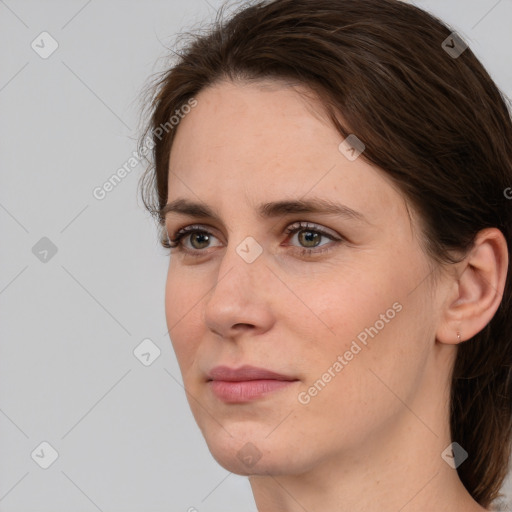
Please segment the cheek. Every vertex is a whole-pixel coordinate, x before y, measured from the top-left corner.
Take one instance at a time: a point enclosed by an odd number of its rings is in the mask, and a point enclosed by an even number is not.
[[[361,341],[364,341],[365,328],[369,328],[378,322],[378,326],[382,328],[381,314],[385,314],[385,320],[392,322],[397,313],[393,305],[401,295],[396,285],[392,282],[382,282],[379,276],[372,277],[369,271],[362,272],[348,269],[341,275],[335,275],[321,284],[320,289],[323,291],[310,298],[310,306],[319,320],[319,326],[323,326],[334,349],[339,350],[343,348],[344,341],[351,340],[362,332]]]
[[[165,293],[165,311],[168,324],[172,328],[171,335],[177,328],[182,326],[193,327],[192,319],[197,315],[201,307],[204,307],[205,294],[208,290],[207,280],[207,276],[196,271],[188,272],[186,268],[180,265],[171,257],[166,280]]]
[[[314,324],[310,324],[310,337],[316,339],[315,343],[307,345],[307,360],[312,362],[306,370],[308,385],[320,379],[329,381],[329,375],[321,379],[329,370],[337,375],[325,386],[334,388],[340,386],[348,388],[363,401],[373,401],[372,396],[383,393],[392,396],[378,377],[395,390],[407,390],[407,384],[413,384],[425,361],[429,324],[427,309],[415,294],[408,294],[411,288],[408,283],[417,281],[414,276],[407,278],[400,272],[388,266],[385,272],[344,273],[341,277],[322,284],[322,293],[310,297],[310,304],[317,317]]]
[[[338,336],[331,336],[322,358],[322,365],[316,364],[308,379],[309,384],[318,380],[328,380],[330,376],[322,377],[329,369],[336,374],[314,400],[313,408],[330,410],[334,420],[343,423],[346,418],[351,418],[354,425],[366,424],[370,430],[381,422],[397,413],[403,408],[401,400],[409,404],[422,380],[428,357],[430,331],[428,307],[416,296],[398,291],[391,282],[389,291],[372,294],[354,293],[350,301],[342,300],[344,311],[339,311],[336,321],[336,312],[331,310],[330,322]],[[342,356],[342,363],[333,368],[338,356]]]
[[[423,318],[425,304],[416,303],[419,295],[409,293],[425,274],[424,264],[412,250],[405,261],[396,255],[396,251],[384,251],[378,254],[374,252],[363,252],[354,257],[346,264],[333,271],[328,278],[322,280],[319,289],[322,293],[316,293],[311,305],[317,316],[330,330],[324,329],[329,335],[330,344],[334,351],[349,350],[352,340],[359,340],[364,347],[365,340],[369,344],[372,340],[383,339],[379,346],[395,343],[385,334],[400,333],[405,329],[403,321],[409,311],[411,315],[420,313]]]
[[[170,264],[168,271],[165,289],[165,312],[168,326],[171,336],[175,326],[181,318],[183,318],[186,311],[184,305],[184,300],[186,297],[188,288],[184,284],[183,280],[180,280],[178,273],[173,270]]]
[[[197,345],[201,338],[200,330],[199,313],[202,306],[201,297],[203,296],[198,292],[194,292],[194,287],[190,285],[190,280],[179,272],[172,270],[170,265],[167,278],[165,292],[165,312],[167,327],[175,354],[184,377],[188,372],[192,365],[197,349]]]

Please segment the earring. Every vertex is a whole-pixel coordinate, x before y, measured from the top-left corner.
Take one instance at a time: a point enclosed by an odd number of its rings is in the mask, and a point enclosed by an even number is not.
[[[460,333],[458,330],[457,333],[458,343],[462,342],[461,341],[461,338]]]

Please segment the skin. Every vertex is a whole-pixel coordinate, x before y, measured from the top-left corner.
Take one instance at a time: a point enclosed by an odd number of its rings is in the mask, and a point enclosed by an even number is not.
[[[195,96],[199,104],[179,123],[170,159],[168,202],[181,198],[204,202],[219,213],[220,221],[170,213],[165,224],[171,238],[183,226],[199,224],[211,234],[207,241],[189,234],[181,241],[190,252],[202,252],[199,258],[173,248],[166,285],[166,318],[191,410],[214,458],[228,471],[248,476],[259,512],[293,511],[386,512],[474,512],[486,510],[473,500],[454,471],[440,455],[451,442],[448,415],[451,370],[456,353],[459,331],[463,342],[481,330],[493,317],[503,293],[508,257],[504,236],[495,228],[481,232],[473,249],[462,262],[443,273],[435,269],[419,243],[418,217],[383,172],[360,157],[351,162],[337,149],[342,140],[315,100],[299,94],[299,88],[276,82],[247,83],[226,81],[210,86]],[[206,371],[220,364],[236,368],[248,363],[294,377],[299,381],[248,404],[226,404],[213,395],[206,383]],[[256,206],[263,202],[314,197],[338,201],[363,214],[368,222],[322,214],[290,214],[266,220],[256,216]],[[345,365],[306,405],[298,400],[350,347],[357,335],[377,322],[397,301],[403,308]],[[347,240],[335,243],[323,235],[315,244],[332,250],[313,256],[300,255],[301,247],[318,248],[300,232],[288,236],[283,230],[301,220]],[[236,251],[237,246],[250,235],[264,251],[253,263],[247,263]],[[250,467],[236,455],[250,442],[256,447],[260,459]]]

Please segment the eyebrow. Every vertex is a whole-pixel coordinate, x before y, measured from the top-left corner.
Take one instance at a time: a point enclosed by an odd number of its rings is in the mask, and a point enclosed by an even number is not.
[[[262,219],[268,219],[291,214],[307,213],[308,214],[333,214],[348,219],[362,221],[370,224],[363,214],[345,205],[328,200],[318,198],[309,200],[286,200],[264,203],[258,206],[257,213]],[[220,216],[212,209],[207,204],[188,200],[188,199],[181,198],[172,201],[164,206],[160,211],[160,217],[164,222],[168,215],[172,213],[184,215],[196,218],[209,218],[221,222]]]

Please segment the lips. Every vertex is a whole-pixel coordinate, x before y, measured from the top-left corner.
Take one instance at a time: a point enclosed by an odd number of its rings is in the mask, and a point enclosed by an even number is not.
[[[208,373],[207,380],[208,387],[217,398],[224,402],[234,404],[248,402],[265,397],[274,392],[289,387],[299,380],[298,379],[261,368],[246,365],[236,369],[231,368],[224,366],[218,366],[214,368]]]
[[[296,378],[280,374],[269,370],[248,365],[246,365],[236,369],[230,368],[226,366],[218,366],[213,368],[207,375],[207,380],[218,380],[230,382],[258,380],[268,380],[291,381],[297,380]]]

